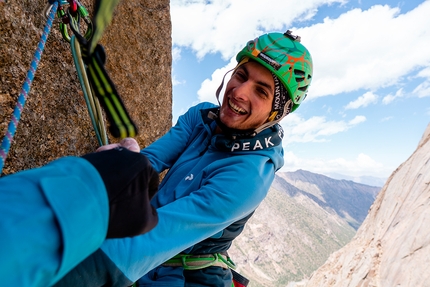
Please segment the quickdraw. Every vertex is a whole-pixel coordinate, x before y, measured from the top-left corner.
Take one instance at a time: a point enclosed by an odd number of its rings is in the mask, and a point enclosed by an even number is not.
[[[82,4],[76,0],[68,0],[69,7],[65,9],[65,5],[60,6],[57,12],[57,17],[62,20],[59,25],[60,30],[63,37],[67,42],[70,42],[71,38],[68,33],[67,24],[71,25],[77,31],[81,30],[79,26],[81,18],[83,19],[87,26],[87,30],[83,37],[89,41],[93,35],[94,30],[93,29],[93,25],[88,12]]]
[[[69,21],[69,25],[81,47],[82,54],[81,58],[86,63],[86,74],[91,87],[87,91],[91,90],[97,97],[105,111],[110,124],[109,129],[113,136],[122,138],[129,137],[133,137],[137,135],[137,128],[128,113],[113,83],[104,67],[106,56],[103,47],[96,43],[100,38],[103,31],[112,18],[113,10],[118,2],[118,0],[110,1],[96,1],[96,11],[94,21],[86,20],[88,28],[86,34],[82,36],[79,30],[79,22],[77,22],[80,16],[87,18],[87,12],[78,12],[87,10],[75,0],[67,0],[69,4],[67,11]],[[97,130],[99,126],[93,122],[94,129]],[[74,2],[78,3],[75,9]]]
[[[88,12],[84,6],[80,2],[76,0],[59,0],[58,3],[57,16],[61,21],[59,24],[59,29],[62,35],[64,40],[70,43],[71,37],[68,32],[67,25],[71,25],[78,31],[80,30],[79,25],[82,18],[87,26],[86,32],[84,35],[84,39],[90,40],[93,35],[94,31],[92,22]],[[43,11],[43,15],[47,18],[49,13],[53,5],[50,1],[45,7]]]
[[[61,19],[60,30],[64,40],[71,43],[72,53],[90,116],[97,138],[99,145],[104,145],[108,143],[99,102],[105,110],[107,118],[110,123],[109,130],[113,136],[123,138],[137,136],[137,128],[131,119],[113,83],[104,67],[105,61],[105,55],[103,47],[97,43],[100,38],[103,31],[112,18],[113,11],[118,1],[96,1],[96,10],[94,20],[94,24],[84,6],[77,0],[62,0],[61,4],[56,15]],[[80,20],[83,19],[86,25],[86,31],[84,35],[80,32]],[[74,36],[69,36],[67,24],[73,32]],[[95,93],[98,102],[93,96]]]

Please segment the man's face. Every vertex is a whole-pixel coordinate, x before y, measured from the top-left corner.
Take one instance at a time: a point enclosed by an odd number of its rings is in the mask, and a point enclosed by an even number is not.
[[[244,130],[249,129],[254,129],[260,126],[267,121],[272,107],[272,103],[274,95],[274,80],[269,70],[256,62],[247,62],[239,67],[232,76],[227,85],[220,111],[220,120],[229,128]]]

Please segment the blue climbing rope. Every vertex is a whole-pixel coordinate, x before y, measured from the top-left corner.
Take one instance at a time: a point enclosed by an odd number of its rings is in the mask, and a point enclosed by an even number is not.
[[[34,77],[36,71],[42,55],[47,38],[50,32],[57,8],[58,8],[58,2],[54,2],[51,7],[46,23],[44,27],[43,33],[39,42],[24,83],[12,116],[6,134],[3,139],[0,149],[0,155],[1,159],[0,164],[0,176],[4,165],[14,136],[27,98],[30,90],[30,87],[33,81]]]

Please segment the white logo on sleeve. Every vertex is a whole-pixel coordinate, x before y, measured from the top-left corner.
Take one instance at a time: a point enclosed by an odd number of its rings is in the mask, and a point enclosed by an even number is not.
[[[189,181],[193,180],[193,176],[194,178],[193,174],[189,174],[191,175],[185,177],[185,180],[189,180]]]

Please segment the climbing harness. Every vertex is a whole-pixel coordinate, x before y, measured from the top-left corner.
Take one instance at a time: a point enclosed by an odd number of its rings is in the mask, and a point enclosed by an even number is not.
[[[26,101],[30,90],[31,85],[34,79],[34,76],[39,64],[45,45],[48,36],[51,30],[53,21],[59,4],[56,2],[50,5],[48,13],[47,21],[44,27],[44,29],[29,69],[18,99],[6,133],[3,139],[0,149],[0,155],[1,159],[0,164],[0,176],[4,165],[14,136]]]
[[[48,36],[51,30],[55,14],[62,20],[58,27],[65,41],[70,42],[72,53],[78,76],[83,92],[91,120],[99,145],[107,145],[108,139],[105,130],[100,104],[104,109],[110,125],[109,130],[114,137],[133,137],[137,135],[137,128],[131,119],[124,105],[104,67],[106,56],[102,46],[98,43],[104,30],[111,20],[115,6],[118,4],[119,0],[108,1],[96,0],[94,21],[90,19],[88,11],[78,0],[49,0],[42,13],[47,19],[44,30],[32,61],[6,133],[0,146],[0,176],[4,165],[27,98]],[[86,31],[83,36],[80,31],[80,24],[82,18],[86,25]],[[74,35],[69,36],[67,25],[72,29]],[[98,99],[93,98],[94,93]]]
[[[228,256],[218,253],[213,254],[197,255],[183,254],[179,254],[170,259],[161,265],[165,266],[176,267],[182,267],[186,270],[196,270],[205,268],[210,267],[221,267],[225,269],[231,268],[235,270],[236,266],[232,260]]]
[[[170,267],[182,267],[186,270],[197,270],[206,268],[211,267],[220,267],[225,269],[229,269],[232,273],[233,277],[233,281],[231,287],[245,287],[249,284],[249,280],[234,270],[237,266],[235,264],[228,255],[224,255],[220,253],[215,253],[213,254],[197,255],[183,254],[179,254],[170,259],[161,265],[163,266]]]

